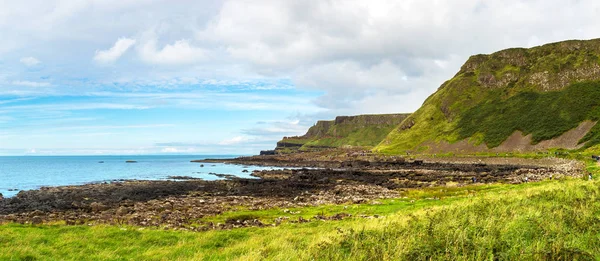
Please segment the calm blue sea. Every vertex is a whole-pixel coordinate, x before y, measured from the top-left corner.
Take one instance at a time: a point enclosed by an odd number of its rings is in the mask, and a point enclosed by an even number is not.
[[[200,156],[180,155],[154,155],[150,156],[10,156],[0,157],[0,192],[6,197],[14,196],[21,190],[27,190],[36,189],[42,186],[50,186],[73,185],[124,179],[153,180],[166,180],[168,176],[188,176],[200,178],[207,180],[214,180],[219,178],[208,173],[230,174],[242,177],[250,177],[251,171],[259,169],[273,169],[269,167],[261,167],[211,163],[203,163],[205,167],[200,167],[201,163],[191,163],[190,160],[210,158],[232,158],[237,156],[227,155],[204,155]],[[127,160],[134,160],[138,163],[126,163]],[[241,172],[245,169],[249,170],[247,173]]]

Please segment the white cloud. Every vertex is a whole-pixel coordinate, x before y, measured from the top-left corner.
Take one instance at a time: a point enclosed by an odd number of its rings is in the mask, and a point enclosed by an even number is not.
[[[33,57],[24,57],[19,60],[22,64],[23,64],[30,67],[33,66],[40,64],[42,62],[37,59]]]
[[[6,123],[14,120],[14,117],[2,115],[0,115],[0,123]]]
[[[25,81],[13,81],[12,84],[15,85],[19,86],[36,87],[46,87],[51,86],[51,84],[47,82],[43,82]]]
[[[297,87],[323,91],[324,95],[316,101],[319,106],[332,111],[351,113],[376,112],[384,103],[386,108],[384,112],[413,110],[445,80],[455,74],[468,56],[479,53],[489,53],[502,49],[570,39],[599,37],[594,28],[600,26],[597,14],[600,9],[600,2],[589,0],[576,1],[567,5],[558,0],[545,1],[537,0],[530,1],[512,0],[501,2],[477,0],[453,1],[419,0],[396,1],[392,0],[372,1],[350,0],[312,1],[292,1],[258,0],[251,3],[241,1],[226,1],[217,15],[197,36],[198,40],[212,41],[238,62],[246,64],[255,72],[268,77],[285,75],[290,77]],[[366,102],[375,98],[382,99],[379,103]]]
[[[162,152],[169,153],[175,153],[180,151],[176,148],[169,147],[168,148],[164,148],[160,151]]]
[[[85,81],[68,84],[89,84],[90,80],[131,84],[134,88],[141,82],[173,85],[172,80],[199,77],[191,84],[198,84],[208,79],[251,82],[257,79],[290,78],[297,87],[312,89],[323,93],[317,104],[328,110],[347,110],[350,114],[378,108],[357,106],[367,100],[375,97],[416,98],[416,105],[454,73],[470,54],[487,53],[509,47],[534,45],[568,39],[598,37],[600,2],[591,0],[572,1],[567,4],[558,0],[510,0],[498,2],[480,0],[448,1],[426,0],[383,0],[374,2],[357,0],[299,1],[258,0],[254,1],[182,1],[175,5],[167,1],[95,1],[82,3],[75,1],[30,1],[23,3],[16,1],[5,3],[0,13],[0,34],[11,40],[0,42],[0,53],[16,53],[27,58],[26,50],[34,49],[49,59],[53,56],[63,63],[45,74],[76,75]],[[87,69],[80,53],[94,52],[96,44],[120,38],[110,49],[97,51],[94,61],[108,63],[122,59],[127,50],[135,46],[137,58],[150,65],[187,65],[172,68],[149,66],[137,62],[115,71],[112,67]],[[406,111],[415,107],[397,101],[391,110]],[[44,48],[35,47],[34,43],[42,41],[52,43]],[[13,79],[34,80],[15,72]],[[345,102],[334,102],[333,96]],[[8,68],[0,68],[4,74]]]
[[[46,103],[42,104],[22,105],[17,105],[1,107],[4,112],[19,111],[38,111],[42,112],[57,111],[66,111],[89,110],[97,110],[101,109],[116,110],[143,110],[152,108],[152,107],[144,105],[121,103],[98,103],[92,102],[88,103]]]
[[[300,124],[300,120],[296,119],[289,121],[280,121],[260,122],[257,127],[246,129],[241,130],[242,134],[250,135],[256,137],[260,137],[269,138],[274,140],[278,140],[285,136],[292,136],[301,135],[305,133],[311,125],[315,123],[312,121],[308,124]]]
[[[193,153],[197,151],[197,149],[193,148],[181,148],[167,147],[162,149],[161,148],[160,152],[165,153]]]
[[[4,104],[13,103],[21,102],[25,101],[34,100],[34,98],[16,98],[14,99],[0,100],[0,104]]]
[[[201,48],[192,46],[189,41],[184,39],[175,41],[173,44],[168,44],[158,51],[157,46],[157,41],[154,39],[150,39],[139,48],[139,54],[141,59],[149,63],[153,64],[182,65],[195,63],[206,59],[207,54],[206,51]]]
[[[111,48],[107,50],[97,50],[93,59],[97,62],[102,63],[112,63],[119,59],[128,49],[136,43],[136,39],[124,38],[119,38]]]
[[[230,139],[227,139],[223,140],[218,143],[220,145],[233,145],[237,144],[242,143],[249,140],[247,137],[241,136],[237,136]]]
[[[62,131],[67,130],[97,130],[118,129],[152,129],[156,128],[171,127],[175,125],[171,124],[148,124],[146,125],[114,125],[102,126],[104,125],[98,126],[79,126],[63,127],[53,129]]]

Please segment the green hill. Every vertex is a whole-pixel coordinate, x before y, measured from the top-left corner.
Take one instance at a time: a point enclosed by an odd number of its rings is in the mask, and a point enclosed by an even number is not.
[[[335,120],[327,121],[319,121],[308,130],[306,134],[302,136],[286,137],[279,141],[275,150],[279,153],[286,153],[299,151],[311,151],[329,148],[348,147],[373,147],[381,142],[391,130],[407,118],[409,114],[383,114],[379,115],[338,116]]]
[[[595,149],[600,142],[600,125],[595,124],[600,118],[600,39],[583,41],[575,40],[549,44],[528,49],[522,48],[507,49],[488,55],[477,55],[470,57],[455,76],[441,85],[437,91],[429,97],[420,108],[392,131],[374,150],[384,153],[426,152],[450,152],[463,153],[467,152],[534,151],[556,148],[571,149]]]

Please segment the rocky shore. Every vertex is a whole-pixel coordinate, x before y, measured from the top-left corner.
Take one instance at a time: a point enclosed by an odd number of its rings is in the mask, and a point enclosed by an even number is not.
[[[329,204],[352,204],[372,202],[381,199],[399,197],[401,191],[414,188],[438,186],[461,186],[466,184],[535,182],[543,179],[582,175],[583,167],[579,162],[557,159],[540,161],[516,159],[503,162],[489,162],[479,159],[474,162],[462,162],[458,160],[451,162],[429,159],[406,159],[399,157],[372,156],[354,152],[346,155],[302,156],[259,156],[225,160],[203,160],[202,162],[224,162],[249,165],[296,167],[307,167],[299,169],[269,170],[256,171],[251,174],[258,179],[245,179],[225,176],[226,180],[210,181],[188,179],[184,176],[178,177],[179,181],[128,181],[77,186],[45,187],[38,190],[22,191],[16,197],[0,199],[0,223],[9,222],[37,224],[43,223],[88,224],[125,224],[146,227],[193,230],[226,229],[248,226],[276,225],[286,220],[286,215],[266,223],[249,217],[229,220],[221,224],[205,221],[207,217],[238,209],[256,210],[278,208],[288,208]],[[349,216],[345,212],[330,216],[314,216],[314,220],[341,219]],[[310,221],[301,218],[290,222],[305,222]]]

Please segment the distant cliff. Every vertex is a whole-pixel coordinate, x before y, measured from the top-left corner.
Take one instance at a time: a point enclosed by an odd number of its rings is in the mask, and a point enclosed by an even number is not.
[[[386,135],[411,114],[381,114],[379,115],[337,116],[335,120],[325,121],[319,121],[306,132],[303,136],[285,137],[276,144],[275,153],[288,153],[300,151],[312,151],[330,148],[347,147],[365,147],[370,148],[380,143],[386,136]]]

